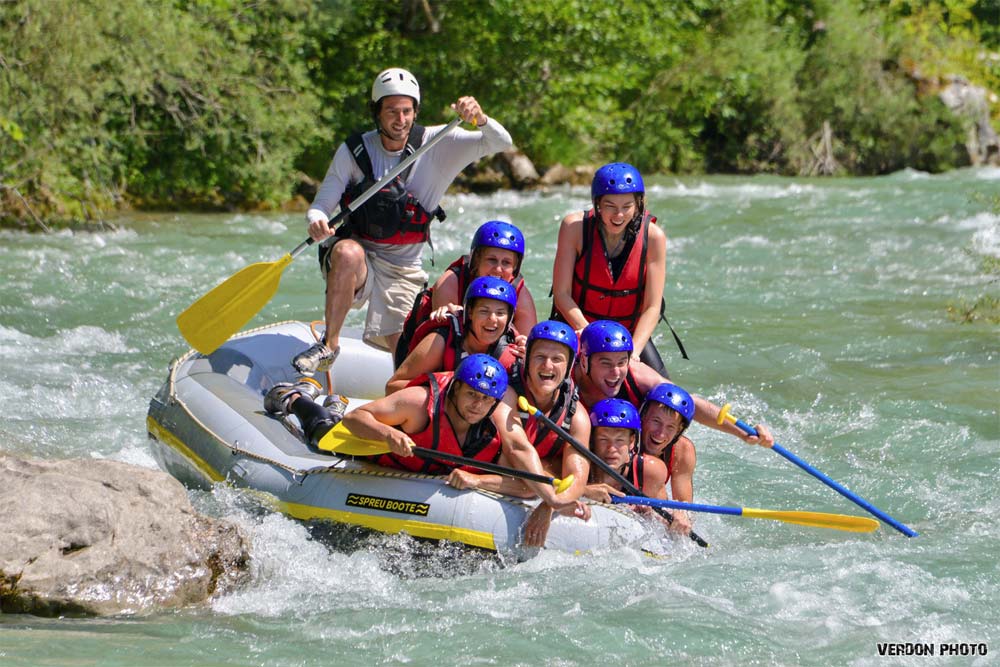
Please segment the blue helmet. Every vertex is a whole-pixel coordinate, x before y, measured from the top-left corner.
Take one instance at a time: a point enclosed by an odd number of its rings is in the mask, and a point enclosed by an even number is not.
[[[518,255],[517,263],[515,267],[515,275],[519,273],[520,268],[525,252],[525,239],[520,229],[511,223],[495,220],[484,222],[476,231],[470,246],[470,257],[481,247],[492,247],[511,251]]]
[[[566,346],[570,349],[571,353],[569,360],[571,364],[578,351],[578,339],[576,334],[572,327],[563,322],[552,320],[548,320],[537,323],[531,330],[527,338],[526,349],[530,350],[533,341],[540,340],[547,340],[562,344]]]
[[[508,385],[508,375],[502,364],[490,355],[484,354],[472,354],[461,361],[454,372],[454,379],[459,380],[478,392],[498,400],[503,398]]]
[[[634,193],[640,195],[644,194],[644,185],[640,172],[633,166],[626,163],[608,163],[597,170],[593,179],[591,189],[592,199],[596,200],[600,197],[605,195]]]
[[[531,330],[527,338],[525,354],[523,364],[526,374],[532,346],[536,340],[546,340],[562,344],[570,350],[566,372],[566,378],[571,375],[573,366],[578,350],[578,340],[576,332],[566,323],[553,320],[548,320],[537,323]]]
[[[695,404],[693,399],[687,391],[673,383],[662,383],[653,388],[647,395],[641,410],[644,414],[650,402],[657,402],[679,413],[685,422],[684,429],[690,424],[694,417],[695,411]]]
[[[593,354],[603,352],[632,352],[634,348],[631,334],[624,326],[616,322],[607,320],[599,320],[591,323],[584,329],[581,335],[581,355],[587,357]]]
[[[638,432],[641,428],[641,421],[638,413],[634,406],[628,401],[616,398],[607,398],[595,403],[590,412],[590,420],[593,427],[605,427],[633,429]]]
[[[517,296],[515,287],[502,279],[492,276],[485,276],[474,279],[469,285],[464,296],[463,304],[467,318],[470,310],[469,306],[474,299],[483,298],[492,299],[505,303],[510,307],[511,319],[516,308]]]

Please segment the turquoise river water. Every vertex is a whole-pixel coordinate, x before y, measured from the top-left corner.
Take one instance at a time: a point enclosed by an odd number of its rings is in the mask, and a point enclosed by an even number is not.
[[[743,518],[699,514],[695,528],[713,544],[708,550],[678,539],[669,558],[659,561],[629,550],[573,555],[549,552],[523,563],[454,560],[448,555],[424,554],[405,536],[375,540],[355,550],[336,549],[309,527],[263,509],[254,497],[223,486],[191,495],[198,509],[240,523],[254,539],[252,580],[208,605],[146,617],[50,619],[0,614],[0,665],[663,665],[771,665],[1000,664],[1000,502],[996,488],[1000,462],[1000,326],[950,321],[947,308],[998,290],[979,265],[983,257],[1000,257],[1000,215],[988,200],[1000,192],[1000,169],[930,175],[908,171],[881,178],[826,180],[718,177],[650,178],[649,204],[668,234],[667,309],[692,358],[682,361],[663,327],[656,338],[675,381],[719,403],[731,402],[736,416],[769,424],[782,445],[921,533],[911,540],[885,525],[874,534],[853,534]],[[154,468],[143,423],[149,399],[166,377],[167,363],[187,349],[173,318],[216,283],[251,262],[276,260],[306,237],[302,214],[142,214],[121,221],[121,231],[37,235],[0,231],[0,448],[21,456],[111,458]],[[861,514],[861,510],[779,456],[697,425],[690,432],[698,448],[696,499],[706,503]],[[527,277],[544,316],[559,218],[588,204],[586,188],[445,198],[449,219],[436,232],[437,272],[466,247],[472,231],[486,218],[512,219],[528,235]],[[322,285],[311,251],[287,269],[277,296],[251,324],[320,317]],[[933,644],[936,657],[880,655],[879,644]],[[942,647],[962,644],[987,655],[939,656]]]

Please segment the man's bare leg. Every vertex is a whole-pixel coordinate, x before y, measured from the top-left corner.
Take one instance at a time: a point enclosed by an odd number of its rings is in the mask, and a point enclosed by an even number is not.
[[[307,375],[328,370],[339,353],[339,335],[348,312],[353,302],[356,291],[364,285],[368,273],[364,249],[355,241],[345,239],[336,243],[330,252],[329,262],[330,268],[326,277],[325,319],[326,323],[325,344],[318,342],[292,359],[292,366],[299,372]]]
[[[326,344],[332,350],[339,348],[339,336],[344,322],[354,300],[354,295],[365,283],[368,272],[364,249],[356,242],[348,238],[337,243],[331,251],[330,262],[330,269],[327,274],[325,318],[326,324]]]

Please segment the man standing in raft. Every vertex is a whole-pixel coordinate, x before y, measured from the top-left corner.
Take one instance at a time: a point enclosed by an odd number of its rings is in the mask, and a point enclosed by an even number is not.
[[[629,331],[635,343],[634,360],[642,360],[663,376],[668,375],[659,354],[650,339],[660,317],[666,273],[666,236],[652,215],[645,209],[644,184],[638,169],[626,163],[609,163],[596,171],[591,188],[593,209],[566,215],[560,226],[553,269],[553,313],[579,332],[591,322],[598,320],[615,320]]]
[[[474,97],[465,96],[451,105],[465,121],[476,126],[477,131],[453,130],[391,183],[352,214],[336,231],[336,238],[319,246],[319,261],[326,280],[325,337],[293,359],[292,364],[301,374],[328,370],[339,353],[339,335],[349,309],[369,303],[363,340],[376,347],[394,351],[406,316],[428,276],[422,269],[422,252],[433,217],[444,218],[439,201],[459,171],[474,161],[512,146],[510,134],[496,121],[487,117]],[[344,206],[446,126],[423,127],[415,123],[422,98],[418,82],[409,71],[392,67],[378,74],[372,86],[370,108],[377,129],[350,136],[337,150],[307,216],[310,238],[321,243],[335,233],[329,226],[330,215],[338,205]]]

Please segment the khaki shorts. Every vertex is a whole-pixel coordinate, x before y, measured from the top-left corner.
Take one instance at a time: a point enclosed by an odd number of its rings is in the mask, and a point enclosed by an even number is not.
[[[365,250],[367,275],[363,286],[355,292],[352,309],[359,309],[368,304],[363,339],[368,344],[378,348],[391,351],[387,339],[389,335],[402,333],[404,322],[412,307],[417,295],[426,285],[428,274],[419,266],[398,266],[378,256],[374,251]],[[324,275],[328,268],[326,256],[323,260]]]

